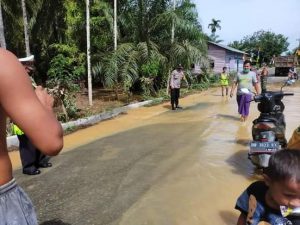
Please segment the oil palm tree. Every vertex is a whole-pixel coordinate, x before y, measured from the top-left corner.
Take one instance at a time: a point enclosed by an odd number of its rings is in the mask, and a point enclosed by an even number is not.
[[[153,25],[151,28],[153,31],[162,27],[169,27],[175,25],[176,29],[175,36],[175,40],[168,50],[171,51],[169,59],[170,65],[178,64],[179,63],[189,66],[191,61],[196,62],[200,61],[206,53],[206,38],[202,32],[201,25],[197,21],[197,14],[195,10],[195,5],[189,1],[184,1],[174,10],[169,10],[158,15],[154,19]],[[184,57],[180,57],[184,54]],[[183,54],[186,49],[187,51]]]
[[[201,57],[204,57],[206,52],[206,40],[197,21],[196,14],[195,5],[188,0],[184,0],[177,4],[175,10],[170,2],[165,0],[150,1],[140,0],[133,0],[119,5],[119,15],[118,19],[120,32],[118,49],[110,54],[102,57],[93,69],[93,75],[96,77],[101,77],[103,83],[107,86],[114,87],[119,81],[122,85],[123,90],[128,90],[131,85],[139,78],[142,83],[143,77],[141,68],[147,65],[151,65],[154,59],[159,62],[160,67],[158,76],[160,76],[159,80],[165,85],[169,69],[179,62],[187,66],[192,62],[200,61]],[[174,34],[174,41],[171,45],[172,32],[171,32],[173,24],[176,29]]]
[[[212,34],[216,34],[215,33],[217,29],[221,29],[221,28],[220,24],[221,20],[217,20],[213,18],[212,21],[208,26],[209,29],[210,27]]]
[[[162,64],[166,62],[166,58],[159,52],[158,46],[154,43],[150,41],[149,43],[141,42],[137,44],[131,43],[123,43],[119,45],[116,51],[112,51],[110,54],[105,57],[93,67],[93,76],[99,76],[102,82],[106,87],[113,88],[118,100],[118,93],[120,89],[128,93],[131,86],[139,77],[141,65],[145,64],[151,59],[155,59],[158,63]]]

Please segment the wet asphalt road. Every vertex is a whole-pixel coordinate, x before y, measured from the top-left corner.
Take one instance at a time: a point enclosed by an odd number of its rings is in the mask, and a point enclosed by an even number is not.
[[[194,123],[189,123],[177,125],[176,124],[156,125],[145,126],[98,140],[92,143],[61,155],[52,160],[54,167],[50,169],[44,169],[42,174],[36,177],[22,176],[18,170],[16,176],[17,180],[30,196],[38,210],[38,216],[43,225],[91,224],[108,225],[118,224],[119,219],[123,213],[157,182],[159,182],[171,171],[178,166],[178,159],[172,160],[176,151],[180,151],[184,150],[186,144],[193,141]],[[162,169],[157,173],[157,168],[162,166],[168,160],[167,167]],[[188,153],[180,159],[180,161],[189,154]],[[201,128],[196,134],[201,134]],[[180,137],[181,141],[175,140]]]
[[[148,118],[138,121],[139,125],[130,129],[115,133],[79,147],[71,151],[67,151],[52,159],[53,167],[49,169],[43,169],[41,175],[31,177],[22,175],[20,170],[14,171],[17,181],[26,191],[34,203],[41,225],[185,225],[234,224],[238,215],[233,210],[235,199],[244,187],[253,180],[252,174],[253,170],[251,165],[246,159],[247,144],[250,138],[251,120],[247,123],[241,124],[236,113],[236,105],[235,100],[221,98],[219,89],[199,96],[191,97],[192,101],[186,105],[182,99],[184,109],[174,112],[167,109]],[[298,103],[296,111],[286,106],[291,116],[288,120],[288,124],[298,116],[300,107]],[[289,135],[294,127],[288,127]],[[211,217],[217,217],[215,221],[211,221]],[[253,111],[253,118],[257,115]]]

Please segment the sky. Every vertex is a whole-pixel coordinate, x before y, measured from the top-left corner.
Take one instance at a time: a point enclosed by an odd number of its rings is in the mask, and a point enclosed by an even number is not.
[[[223,42],[220,43],[226,45],[234,41],[240,41],[246,36],[251,35],[255,32],[261,30],[274,32],[276,34],[281,34],[288,38],[289,45],[288,49],[291,50],[299,46],[300,32],[300,0],[192,0],[196,5],[200,22],[205,33],[211,34],[211,30],[208,28],[208,24],[211,23],[212,18],[222,21],[220,22],[221,30],[217,29],[216,33]]]

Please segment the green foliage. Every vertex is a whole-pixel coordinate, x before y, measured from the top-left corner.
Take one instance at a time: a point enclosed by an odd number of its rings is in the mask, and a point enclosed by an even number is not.
[[[97,78],[101,80],[103,84],[107,87],[114,88],[116,91],[120,86],[124,91],[128,92],[133,83],[138,77],[138,64],[137,66],[138,53],[135,49],[134,45],[130,43],[126,44],[120,44],[116,52],[112,52],[103,57],[101,61],[96,64],[92,69],[93,76],[97,79]]]
[[[170,0],[147,1],[143,0],[118,0],[118,49],[113,51],[113,2],[106,0],[95,0],[90,2],[91,48],[91,60],[93,68],[93,82],[112,88],[118,93],[118,89],[127,92],[133,89],[133,85],[140,85],[137,89],[142,89],[145,95],[157,95],[158,90],[166,86],[169,72],[176,64],[181,63],[187,69],[191,62],[196,63],[202,61],[207,52],[206,38],[202,31],[195,4],[190,0],[178,0],[174,11]],[[26,0],[26,7],[28,14],[30,48],[36,59],[37,80],[54,90],[65,106],[70,116],[77,110],[69,104],[78,87],[77,83],[86,75],[86,8],[85,1],[67,0],[60,1],[44,0]],[[21,57],[25,54],[21,1],[1,0],[4,14],[4,25],[8,48]],[[175,27],[175,41],[171,44],[171,30],[173,23]],[[62,117],[67,117],[65,113]]]
[[[159,71],[159,62],[152,59],[152,60],[146,63],[141,66],[141,72],[143,76],[152,78],[156,77]]]
[[[16,54],[22,56],[26,55],[25,54],[25,48],[23,31],[22,14],[21,1],[20,1],[1,0],[1,4],[2,12],[4,27],[4,34],[6,41],[7,49],[11,50],[12,51]]]
[[[277,56],[288,50],[288,47],[289,43],[287,42],[288,38],[281,34],[275,34],[274,32],[268,31],[260,30],[251,35],[245,37],[240,41],[234,41],[233,43],[229,44],[229,46],[245,51],[249,53],[259,50],[264,60],[262,61],[269,62],[274,54]]]
[[[61,102],[62,106],[65,110],[60,117],[61,120],[65,121],[76,116],[77,108],[75,102],[75,94],[79,89],[78,82],[84,73],[85,72],[84,61],[84,54],[78,52],[78,50],[75,46],[71,46],[58,44],[53,44],[55,45],[50,46],[51,51],[54,56],[50,62],[50,67],[48,71],[48,78],[47,85],[52,91],[54,96]]]
[[[224,41],[218,38],[220,38],[219,35],[215,35],[215,33],[212,33],[209,37],[208,35],[208,40],[216,43],[220,43]]]
[[[72,46],[61,44],[54,44],[50,46],[50,50],[52,53],[53,57],[50,62],[50,67],[48,73],[49,79],[57,78],[61,81],[61,85],[66,86],[70,85],[70,83],[78,80],[84,75],[85,71],[85,56],[83,53],[79,53],[76,46]]]
[[[160,65],[159,61],[157,61],[154,59],[150,59],[150,60],[141,66],[141,77],[140,79],[141,83],[141,87],[143,91],[144,96],[149,96],[154,94],[155,92],[154,88],[153,87],[154,80],[158,74]]]
[[[185,68],[189,68],[192,62],[193,63],[199,63],[199,62],[204,60],[206,52],[206,51],[201,48],[203,47],[200,48],[189,41],[187,40],[186,40],[181,43],[176,43],[171,47],[170,52],[170,60],[171,64],[175,66],[175,65],[182,64]],[[203,45],[206,46],[206,44]]]
[[[240,41],[233,41],[232,43],[228,43],[230,44],[227,46],[229,46],[236,49],[243,50],[243,41],[242,40]]]

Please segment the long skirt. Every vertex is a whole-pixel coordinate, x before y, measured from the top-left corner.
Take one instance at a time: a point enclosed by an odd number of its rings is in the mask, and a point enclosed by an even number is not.
[[[244,116],[248,116],[249,114],[250,103],[252,96],[251,94],[244,94],[240,95],[237,95],[238,111],[240,115]]]

